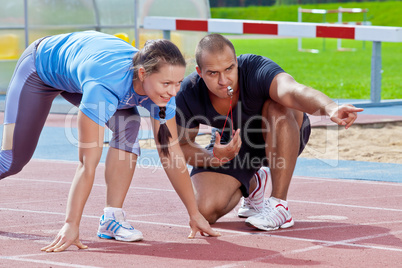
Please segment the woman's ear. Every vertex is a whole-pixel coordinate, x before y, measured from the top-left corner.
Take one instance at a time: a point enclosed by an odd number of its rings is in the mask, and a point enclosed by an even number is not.
[[[138,77],[141,82],[143,82],[146,76],[146,72],[144,67],[139,67],[138,72]]]

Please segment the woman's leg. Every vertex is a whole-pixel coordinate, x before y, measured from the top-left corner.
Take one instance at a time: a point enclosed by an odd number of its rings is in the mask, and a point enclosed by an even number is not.
[[[123,203],[131,183],[136,165],[137,158],[140,152],[137,138],[140,125],[140,117],[136,108],[132,109],[118,110],[106,125],[112,130],[113,134],[111,141],[109,143],[110,148],[107,155],[105,167],[105,178],[107,190],[106,206],[104,210],[104,214],[101,218],[98,230],[98,236],[102,238],[113,239],[125,241],[135,241],[142,240],[143,236],[141,232],[133,227],[126,220],[125,213],[122,209]]]
[[[112,118],[108,121],[107,125],[112,130],[113,134],[112,138],[109,144],[110,146],[106,159],[105,170],[105,177],[107,188],[107,194],[106,207],[116,207],[121,208],[132,180],[136,164],[137,158],[140,153],[139,144],[137,140],[140,126],[140,117],[136,108],[130,109],[118,110]]]
[[[106,207],[122,208],[124,200],[131,183],[135,168],[138,155],[140,154],[139,144],[137,140],[140,124],[140,116],[136,108],[129,109],[117,110],[111,119],[107,123],[108,128],[112,131],[113,135],[109,144],[110,146],[107,156],[105,166],[105,179],[107,187],[107,192]],[[78,107],[81,101],[82,95],[72,93],[64,92],[60,95],[74,105]]]
[[[52,102],[57,95],[61,92],[44,84],[37,74],[34,62],[35,53],[37,42],[33,42],[22,55],[16,66],[13,76],[10,82],[7,94],[4,121],[2,148],[0,152],[0,179],[18,173],[28,163],[32,156],[38,143],[39,137],[51,107]]]
[[[142,233],[134,228],[126,221],[125,214],[122,207],[133,177],[137,158],[140,152],[137,138],[140,125],[140,117],[136,108],[131,109],[117,110],[111,119],[107,122],[107,126],[112,130],[113,134],[110,143],[105,165],[105,180],[107,189],[106,206],[104,210],[104,214],[101,218],[97,234],[101,238],[113,239],[125,241],[136,241],[144,239]],[[61,95],[69,102],[78,107],[81,101],[82,95],[73,93],[63,92]]]

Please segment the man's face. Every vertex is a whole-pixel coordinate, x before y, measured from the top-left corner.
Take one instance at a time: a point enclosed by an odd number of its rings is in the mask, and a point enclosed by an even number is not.
[[[208,88],[210,92],[214,95],[219,98],[229,98],[228,93],[228,86],[231,86],[236,93],[238,89],[238,80],[237,59],[234,54],[232,50],[226,45],[222,52],[212,53],[204,51],[201,58],[201,69],[197,65],[197,70],[198,74],[202,77]]]

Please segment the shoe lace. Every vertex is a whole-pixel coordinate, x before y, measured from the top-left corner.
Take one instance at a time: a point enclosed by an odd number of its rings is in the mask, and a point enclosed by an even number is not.
[[[269,221],[278,226],[281,225],[286,222],[288,215],[288,213],[286,209],[283,205],[279,204],[275,207],[272,207],[269,202],[269,200],[267,200],[265,204],[264,208],[261,214],[268,221]]]
[[[258,211],[259,211],[258,207],[255,204],[250,198],[243,198],[243,201],[241,205],[242,208],[247,208],[247,207],[251,208],[250,207]]]
[[[114,216],[115,217],[114,222],[116,222],[116,224],[117,224],[121,227],[123,227],[127,229],[134,229],[131,225],[131,224],[127,222],[125,217],[124,213],[115,213]]]

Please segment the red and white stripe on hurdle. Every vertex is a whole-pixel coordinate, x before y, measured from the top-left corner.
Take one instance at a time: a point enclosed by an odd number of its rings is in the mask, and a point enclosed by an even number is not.
[[[281,36],[288,36],[314,38],[318,37],[327,38],[332,38],[351,39],[365,41],[394,42],[402,42],[402,27],[369,26],[349,25],[333,25],[314,23],[290,22],[260,21],[225,19],[193,19],[183,18],[161,17],[144,17],[144,29],[153,29],[171,31],[195,31],[223,33],[242,34],[261,34]]]
[[[373,41],[373,51],[371,69],[371,103],[379,103],[381,100],[381,42],[402,42],[402,27],[367,26],[351,25],[333,25],[313,23],[293,22],[258,21],[226,19],[193,19],[181,18],[159,17],[144,17],[143,29],[148,29],[168,31],[195,31],[240,34],[259,34],[294,37],[302,37],[317,38],[315,37],[346,39],[351,39],[365,41]]]

